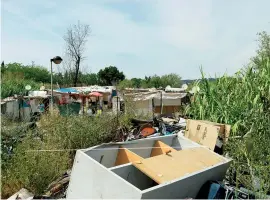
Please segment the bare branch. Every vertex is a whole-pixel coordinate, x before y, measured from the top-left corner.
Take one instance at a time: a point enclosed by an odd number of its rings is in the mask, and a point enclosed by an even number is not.
[[[78,23],[72,26],[67,29],[66,35],[63,37],[66,43],[66,47],[67,55],[69,55],[72,61],[74,61],[75,65],[74,70],[75,74],[74,81],[74,86],[76,86],[80,69],[80,65],[84,58],[83,54],[85,50],[85,46],[87,41],[87,39],[90,33],[90,29],[89,25],[83,24],[81,24],[78,20]]]

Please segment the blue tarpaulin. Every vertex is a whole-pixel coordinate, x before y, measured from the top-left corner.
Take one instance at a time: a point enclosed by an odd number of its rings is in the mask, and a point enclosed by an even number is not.
[[[60,88],[62,89],[58,89],[55,91],[63,93],[67,93],[72,92],[70,93],[74,92],[73,93],[75,92],[76,93],[79,91],[73,88]]]

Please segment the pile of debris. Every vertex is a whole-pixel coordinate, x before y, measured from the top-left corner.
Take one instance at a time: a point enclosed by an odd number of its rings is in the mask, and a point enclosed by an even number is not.
[[[193,120],[182,117],[177,118],[170,116],[160,116],[152,118],[152,120],[131,119],[132,129],[123,131],[123,132],[118,138],[118,143],[112,143],[106,145],[119,145],[117,144],[126,145],[132,145],[137,144],[137,139],[139,145],[140,141],[139,139],[148,138],[151,140],[156,141],[163,145],[166,140],[160,136],[173,137],[182,137],[192,142],[205,147],[211,152],[212,151],[221,155],[223,154],[223,147],[228,140],[230,129],[230,125],[214,123],[213,122],[198,120]],[[198,188],[199,192],[197,193],[196,198],[203,199],[217,199],[215,198],[230,199],[235,198],[248,199],[255,198],[253,194],[243,188],[241,190],[237,190],[234,185],[207,179],[208,181]],[[58,179],[49,185],[43,196],[35,196],[23,188],[8,199],[59,199],[66,198],[66,194],[68,189],[71,173],[71,171],[68,171]],[[171,149],[174,151],[166,151],[166,155],[177,150]],[[139,157],[131,152],[131,157]],[[130,153],[129,149],[122,150]],[[122,153],[119,148],[118,156]],[[104,154],[99,163],[102,164],[102,160]],[[136,161],[134,165],[139,164]],[[130,168],[131,172],[134,168]],[[226,160],[228,158],[222,157]],[[110,160],[112,159],[110,155]],[[209,170],[211,170],[210,166]]]
[[[70,178],[71,170],[69,170],[65,173],[59,178],[50,184],[47,189],[44,195],[38,196],[36,196],[27,190],[28,189],[23,188],[16,193],[9,197],[8,200],[25,199],[29,200],[36,199],[62,199],[66,197],[66,193]]]
[[[179,133],[177,132],[182,131],[184,132],[186,125],[186,121],[185,119],[180,117],[179,119],[171,117],[164,117],[158,116],[160,117],[154,117],[153,120],[148,120],[132,119],[131,122],[133,126],[133,127],[130,132],[125,132],[119,137],[118,141],[122,141],[120,142],[135,140],[143,138],[151,137],[155,137],[174,134]]]

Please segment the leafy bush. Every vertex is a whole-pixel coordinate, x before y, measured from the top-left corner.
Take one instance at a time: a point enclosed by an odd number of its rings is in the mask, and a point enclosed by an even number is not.
[[[7,80],[2,80],[1,89],[1,98],[4,98],[15,95],[15,94],[20,95],[25,95],[26,93],[25,85],[30,85],[33,91],[34,90],[39,90],[41,84],[39,84],[35,82],[30,80],[18,79],[11,79]]]

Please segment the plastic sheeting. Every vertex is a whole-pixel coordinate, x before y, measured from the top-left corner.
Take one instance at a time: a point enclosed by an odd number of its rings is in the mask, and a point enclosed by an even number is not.
[[[129,95],[126,96],[132,96],[134,101],[147,100],[152,99],[156,100],[160,100],[162,97],[162,100],[175,100],[184,98],[187,94],[188,93],[171,93],[157,92],[153,93],[141,93]]]
[[[80,87],[72,88],[77,90],[77,92],[87,92],[85,93],[90,92],[88,93],[93,92],[108,93],[112,93],[112,90],[116,88],[113,86],[101,86],[93,85],[95,86]]]
[[[35,96],[46,97],[47,95],[47,91],[29,91],[28,95],[29,93],[29,96],[37,97]]]
[[[73,88],[60,88],[62,89],[58,89],[54,91],[64,93],[70,93],[68,92],[72,93],[76,93],[79,91],[77,89]]]

